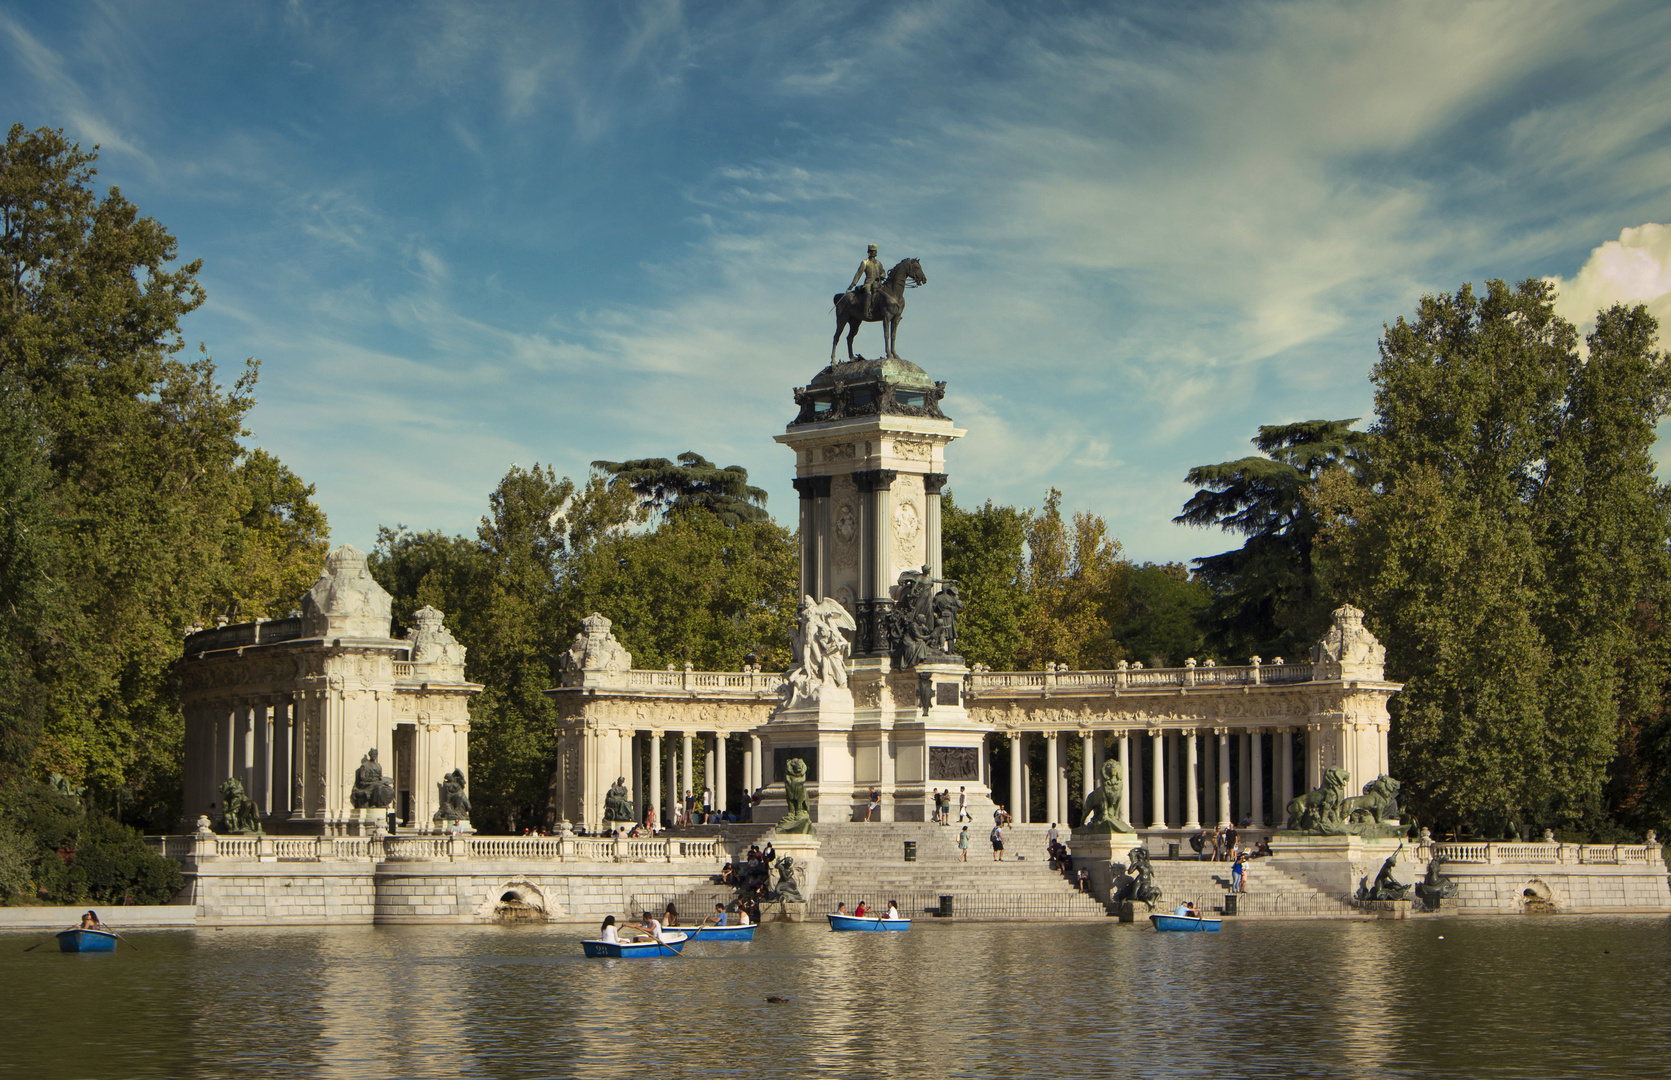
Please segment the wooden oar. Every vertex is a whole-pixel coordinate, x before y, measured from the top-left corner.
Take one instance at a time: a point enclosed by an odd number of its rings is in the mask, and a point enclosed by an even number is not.
[[[137,946],[116,931],[105,928],[101,928],[114,936],[119,940],[130,945],[133,950],[138,952]]]
[[[641,931],[650,936],[653,941],[676,956],[682,957],[682,952],[674,948],[663,940],[658,934],[652,934],[649,929],[641,924],[633,923],[624,923],[623,927],[631,927]]]
[[[30,952],[51,941],[56,940],[57,934],[66,931],[56,932],[53,938],[47,939],[23,950],[25,953]],[[65,931],[82,929],[79,925],[75,925],[65,929]]]

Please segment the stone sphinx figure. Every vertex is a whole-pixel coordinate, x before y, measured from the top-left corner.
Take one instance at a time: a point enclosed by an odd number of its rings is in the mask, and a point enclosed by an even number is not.
[[[470,803],[464,792],[466,784],[464,775],[461,770],[456,769],[444,776],[440,784],[440,807],[433,816],[433,822],[438,823],[449,820],[456,821],[468,821],[470,814]]]
[[[1397,882],[1392,875],[1399,854],[1402,850],[1402,843],[1398,850],[1386,859],[1372,884],[1365,879],[1361,881],[1355,897],[1356,901],[1394,901],[1407,900],[1411,889],[1410,885]]]
[[[789,856],[782,856],[775,865],[779,874],[773,899],[790,903],[806,903],[805,899],[800,890],[794,874],[794,859]]]
[[[603,812],[603,820],[606,824],[613,822],[636,822],[636,814],[623,777],[619,777],[606,794]]]
[[[1085,818],[1078,832],[1099,833],[1130,833],[1134,831],[1128,822],[1120,817],[1120,805],[1125,781],[1123,768],[1118,760],[1104,760],[1101,770],[1101,782],[1084,801]]]
[[[786,764],[785,793],[787,811],[776,827],[776,831],[781,834],[816,835],[816,830],[810,819],[809,804],[806,790],[807,766],[801,758],[790,758]]]
[[[221,799],[223,831],[234,834],[252,832],[258,834],[262,831],[256,806],[247,796],[241,782],[233,776],[223,782],[219,789]]]
[[[350,794],[351,805],[356,809],[386,809],[394,800],[394,790],[377,759],[378,751],[372,747],[355,772],[354,786]]]

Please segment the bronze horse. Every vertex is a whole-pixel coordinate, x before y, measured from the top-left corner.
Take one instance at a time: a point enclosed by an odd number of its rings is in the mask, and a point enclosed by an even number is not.
[[[847,346],[850,360],[854,359],[853,340],[862,322],[878,321],[882,324],[886,358],[897,358],[896,347],[897,328],[905,306],[904,289],[926,284],[926,278],[917,258],[906,258],[894,266],[876,292],[874,311],[864,312],[864,294],[858,291],[837,294],[834,298],[837,326],[832,342],[831,362],[834,362],[843,329],[848,329]]]

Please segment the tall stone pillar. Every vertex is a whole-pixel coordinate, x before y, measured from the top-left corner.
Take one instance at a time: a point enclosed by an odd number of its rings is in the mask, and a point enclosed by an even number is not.
[[[729,785],[728,768],[728,733],[716,732],[714,739],[715,750],[714,761],[714,800],[716,810],[723,816],[727,809]]]
[[[253,791],[249,793],[260,817],[265,818],[271,814],[270,775],[272,752],[272,736],[270,710],[267,697],[253,699],[251,716],[253,748]]]
[[[1184,785],[1185,808],[1183,828],[1197,831],[1200,827],[1198,796],[1199,771],[1198,734],[1194,729],[1185,733],[1185,762]]]
[[[923,476],[925,494],[924,517],[924,531],[926,539],[926,550],[931,576],[936,579],[943,578],[942,551],[942,518],[941,493],[949,475],[945,473],[928,473]]]
[[[662,737],[660,732],[653,730],[649,736],[649,755],[646,780],[648,807],[654,810],[658,826],[665,825],[659,793],[660,788],[657,775],[662,754]]]
[[[1277,767],[1280,803],[1276,815],[1278,827],[1286,826],[1285,814],[1288,803],[1295,797],[1293,769],[1293,734],[1291,728],[1284,728],[1279,735],[1277,750],[1278,756]]]
[[[1182,785],[1182,771],[1181,736],[1170,733],[1163,736],[1166,747],[1165,755],[1167,760],[1167,822],[1175,824],[1183,819],[1180,812],[1180,789]]]
[[[280,695],[273,700],[273,760],[271,766],[271,785],[272,813],[277,817],[287,817],[291,808],[291,748],[293,744],[291,703],[289,695]]]
[[[1009,736],[1009,810],[1013,820],[1017,822],[1023,821],[1023,806],[1026,802],[1023,785],[1023,761],[1025,754],[1025,734],[1012,732]]]
[[[896,820],[895,809],[896,774],[895,767],[895,746],[891,746],[892,732],[888,727],[881,727],[878,732],[878,740],[881,804],[879,808],[880,822],[890,822]]]
[[[1251,803],[1249,812],[1252,816],[1255,827],[1262,826],[1265,820],[1264,758],[1264,733],[1256,729],[1251,735],[1251,782],[1250,791]]]
[[[306,752],[308,733],[305,712],[306,692],[291,694],[290,701],[291,727],[291,820],[298,820],[307,817],[306,786]]]
[[[821,599],[830,594],[829,577],[830,561],[828,517],[832,478],[828,475],[796,477],[793,482],[800,495],[800,516],[803,541],[802,545],[801,588],[802,594]]]
[[[1058,746],[1060,739],[1059,733],[1051,732],[1046,735],[1046,787],[1045,791],[1046,817],[1055,821],[1060,797],[1059,755]]]
[[[699,789],[701,785],[696,782],[694,774],[694,737],[692,733],[684,732],[682,740],[683,786],[680,793],[681,800],[685,792],[690,792],[694,795]]]
[[[1128,737],[1129,749],[1129,762],[1127,786],[1130,800],[1126,820],[1135,827],[1144,816],[1143,757],[1143,732],[1131,732]]]
[[[1163,829],[1167,827],[1165,819],[1164,746],[1161,734],[1157,731],[1151,733],[1150,739],[1152,747],[1150,776],[1151,784],[1151,829]]]
[[[676,745],[670,745],[667,749],[664,773],[666,793],[665,807],[666,811],[666,822],[670,825],[677,816],[676,810],[682,805],[678,774],[678,753]]]
[[[1230,794],[1231,784],[1230,735],[1224,728],[1217,731],[1218,747],[1218,823],[1225,826],[1232,825]]]
[[[1120,794],[1120,818],[1129,823],[1132,819],[1132,802],[1131,795],[1133,779],[1132,768],[1133,763],[1130,752],[1130,735],[1123,731],[1117,738],[1117,759],[1120,763],[1125,780]]]
[[[1253,800],[1252,791],[1255,782],[1251,765],[1252,759],[1252,744],[1256,737],[1244,731],[1240,737],[1239,789],[1237,801],[1238,807],[1238,820],[1253,813],[1252,804]]]
[[[1099,776],[1096,759],[1099,755],[1097,751],[1101,739],[1088,733],[1081,736],[1081,796],[1082,818],[1084,814],[1084,808]]]

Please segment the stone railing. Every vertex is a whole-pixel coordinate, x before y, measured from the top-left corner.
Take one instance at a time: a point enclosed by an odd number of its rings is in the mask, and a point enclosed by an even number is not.
[[[784,680],[781,673],[745,672],[705,672],[687,668],[680,670],[657,670],[635,669],[628,672],[627,685],[630,689],[702,692],[707,691],[730,691],[744,693],[777,693]]]
[[[1035,693],[1041,695],[1178,688],[1291,684],[1312,681],[1313,665],[1309,663],[1255,664],[1241,666],[1188,666],[1177,668],[1157,668],[1125,667],[1115,670],[1084,671],[1070,670],[1049,670],[1038,672],[1003,672],[977,671],[967,677],[967,690],[971,696],[998,696]]]
[[[1427,861],[1439,852],[1452,864],[1501,865],[1509,864],[1554,865],[1631,865],[1656,866],[1662,864],[1662,847],[1656,842],[1634,845],[1608,845],[1508,842],[1427,842],[1417,845],[1417,859]]]
[[[292,838],[200,835],[146,837],[154,853],[183,862],[311,862],[344,861],[407,862],[412,861],[517,861],[619,863],[720,863],[728,857],[723,842],[715,838],[686,839],[675,837],[620,839],[566,835],[550,837],[450,836],[409,836]]]

